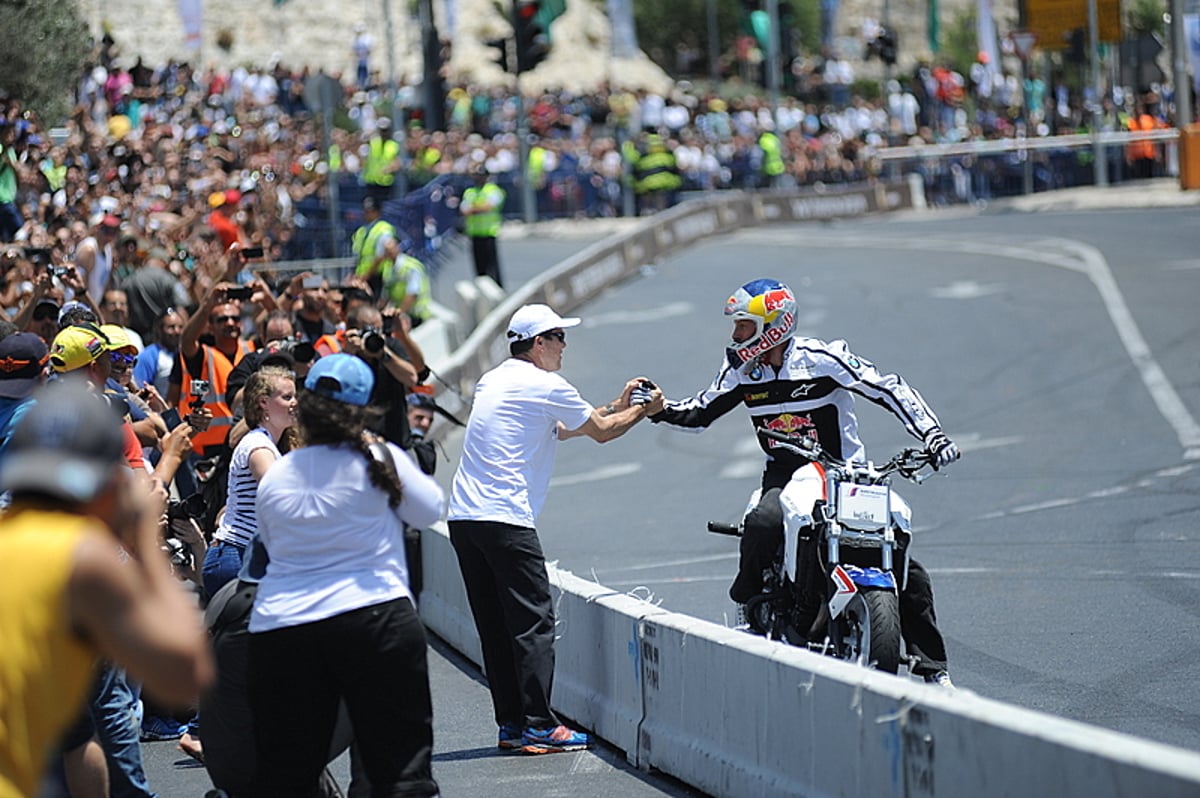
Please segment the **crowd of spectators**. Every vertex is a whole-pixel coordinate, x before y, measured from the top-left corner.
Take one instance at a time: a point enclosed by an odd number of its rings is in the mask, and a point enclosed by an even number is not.
[[[218,589],[197,572],[202,561],[229,580],[241,565],[249,535],[214,536],[229,488],[231,453],[247,433],[278,442],[290,423],[296,383],[321,356],[355,355],[370,384],[354,402],[378,408],[377,433],[404,450],[420,442],[436,407],[412,392],[429,375],[401,295],[373,293],[369,275],[350,276],[349,235],[344,243],[345,269],[318,275],[296,262],[312,253],[312,232],[328,220],[329,186],[360,188],[387,102],[381,85],[345,82],[345,104],[329,145],[303,99],[308,71],[282,65],[198,70],[185,63],[122,66],[102,47],[77,83],[75,111],[68,120],[42,120],[17,97],[0,95],[0,344],[9,347],[0,372],[0,463],[9,434],[48,373],[81,375],[117,409],[128,463],[161,479],[176,497],[166,530],[178,576],[191,581],[202,598]],[[774,108],[755,92],[705,93],[682,81],[668,95],[604,86],[585,94],[550,92],[528,99],[534,153],[527,172],[545,208],[592,215],[617,215],[639,147],[669,149],[684,190],[752,189],[781,184],[848,183],[872,179],[879,169],[871,154],[882,147],[1013,135],[1019,125],[1036,134],[1059,132],[1080,121],[1069,101],[1042,102],[1039,85],[985,67],[965,77],[943,66],[921,66],[910,76],[888,82],[877,101],[854,94],[851,64],[830,58],[805,62],[795,73],[794,90]],[[425,130],[415,108],[404,109],[401,168],[409,188],[454,176],[511,176],[517,168],[519,99],[506,90],[459,86],[447,92],[447,130]],[[142,731],[157,739],[183,736],[183,724],[151,714]],[[93,697],[93,708],[137,700],[134,690],[108,688]],[[1139,97],[1138,124],[1149,130],[1162,107]],[[349,231],[363,221],[361,203],[348,202],[338,216]],[[233,479],[246,493],[253,465],[234,459]],[[1113,103],[1104,118],[1121,127],[1124,109]],[[432,472],[437,454],[429,449],[421,465]],[[198,739],[186,753],[203,757]],[[253,378],[263,366],[283,367]],[[410,429],[410,403],[419,423]]]
[[[16,97],[0,96],[0,241],[20,244],[7,250],[0,302],[12,317],[31,295],[39,269],[75,264],[97,303],[105,289],[135,282],[130,298],[131,327],[146,337],[154,320],[135,296],[149,282],[161,293],[169,278],[177,287],[172,305],[195,305],[223,270],[222,255],[233,241],[264,248],[269,262],[348,253],[348,234],[362,220],[358,205],[370,140],[388,107],[383,85],[345,82],[345,102],[328,149],[303,97],[308,71],[283,65],[202,70],[175,61],[149,68],[139,59],[126,69],[101,48],[78,82],[76,112],[62,124],[39,119]],[[588,93],[549,92],[527,99],[534,154],[528,166],[542,215],[620,215],[631,153],[649,136],[659,136],[674,154],[683,191],[847,183],[871,179],[881,168],[874,154],[884,147],[1075,131],[1087,116],[1056,82],[1049,86],[1035,76],[1023,83],[1010,71],[989,68],[983,55],[966,76],[944,65],[925,65],[886,83],[872,101],[853,92],[853,64],[833,57],[798,59],[790,87],[775,109],[756,91],[702,92],[684,80],[666,95],[603,85]],[[424,130],[420,108],[402,106],[402,184],[412,188],[444,176],[465,176],[482,168],[512,183],[517,167],[518,98],[509,90],[458,85],[447,92],[447,130]],[[1125,129],[1135,105],[1163,123],[1165,102],[1117,93],[1105,105],[1104,126]],[[335,215],[348,231],[330,252],[327,185],[337,180],[344,202]],[[761,138],[766,131],[777,136],[784,172],[767,174]],[[55,278],[69,300],[74,289]],[[408,87],[399,94],[412,100],[417,95]],[[523,210],[510,202],[508,214]]]

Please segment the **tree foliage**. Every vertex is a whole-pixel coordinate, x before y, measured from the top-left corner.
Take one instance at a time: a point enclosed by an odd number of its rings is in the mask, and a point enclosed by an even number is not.
[[[948,63],[953,69],[963,75],[967,75],[979,51],[977,28],[977,18],[974,6],[958,11],[953,18],[950,25],[945,28],[942,35],[942,47],[939,55],[941,60]]]
[[[654,61],[670,73],[678,73],[678,56],[681,51],[689,51],[699,55],[702,64],[707,65],[708,44],[708,0],[634,0],[634,15],[639,47]],[[719,53],[725,53],[731,48],[736,37],[742,33],[737,8],[738,0],[716,0]]]
[[[1159,0],[1133,0],[1126,7],[1126,26],[1134,35],[1151,34],[1166,36],[1166,23],[1164,19],[1164,4]]]
[[[699,69],[693,64],[693,71],[707,74],[709,45],[708,20],[708,0],[634,0],[634,13],[639,47],[653,60],[667,71],[678,76],[680,69],[680,53],[690,53],[693,60],[699,59]],[[819,0],[791,0],[790,28],[785,25],[785,35],[795,44],[797,53],[811,53],[820,50],[820,17]],[[745,29],[740,0],[715,0],[717,13],[718,49],[722,62],[731,59],[736,37],[750,33]]]
[[[38,114],[47,125],[56,125],[68,116],[72,106],[74,90],[89,50],[87,29],[81,17],[76,0],[0,0],[0,16],[5,26],[5,53],[0,59],[0,89],[21,100],[26,107]]]

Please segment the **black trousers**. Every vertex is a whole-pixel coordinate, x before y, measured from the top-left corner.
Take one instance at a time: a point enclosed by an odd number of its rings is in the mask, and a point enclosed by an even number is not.
[[[499,286],[503,287],[500,271],[496,238],[488,236],[476,236],[471,238],[475,271],[478,276],[490,276]]]
[[[475,521],[449,521],[450,537],[458,558],[474,620],[480,639],[486,674],[498,724],[511,723],[522,727],[549,728],[560,724],[550,707],[554,665],[554,616],[545,561],[536,530],[497,522]]]
[[[762,590],[762,571],[770,567],[783,541],[783,510],[780,501],[781,487],[769,476],[764,479],[763,492],[758,505],[745,517],[740,548],[739,571],[728,593],[735,602],[745,603]],[[928,574],[918,561],[910,558],[906,585],[899,595],[902,634],[909,655],[918,660],[911,672],[923,676],[947,669],[947,659],[944,640],[937,625],[931,581]]]
[[[259,760],[254,796],[280,798],[318,795],[318,782],[325,764],[341,701],[345,703],[374,798],[437,795],[438,789],[431,772],[433,733],[425,632],[410,600],[398,599],[353,610],[324,620],[250,635],[249,666],[249,697],[255,721],[255,751]]]

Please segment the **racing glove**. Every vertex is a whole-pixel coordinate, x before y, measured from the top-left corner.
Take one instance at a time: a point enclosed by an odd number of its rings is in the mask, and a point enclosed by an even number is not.
[[[648,404],[652,401],[651,390],[642,388],[637,388],[631,391],[629,401],[631,405],[641,405]]]
[[[925,439],[925,449],[933,458],[932,464],[935,469],[939,469],[961,458],[961,452],[957,445],[951,440],[939,429],[935,429],[929,432]]]
[[[637,388],[633,389],[630,394],[629,405],[641,405],[650,403],[652,400],[652,392],[658,388],[654,383],[648,380],[642,380]]]

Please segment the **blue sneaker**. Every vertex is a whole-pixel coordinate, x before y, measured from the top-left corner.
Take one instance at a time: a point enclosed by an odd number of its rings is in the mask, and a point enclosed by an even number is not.
[[[149,715],[143,719],[141,727],[140,738],[141,742],[177,740],[182,737],[187,727],[172,720]]]
[[[499,727],[498,740],[498,746],[500,749],[513,750],[521,748],[523,740],[521,727],[517,724],[513,723],[501,723]]]
[[[553,728],[541,730],[526,727],[522,736],[522,751],[531,754],[541,754],[563,752],[586,749],[591,745],[591,737],[585,733],[574,731],[563,725],[559,725]]]

